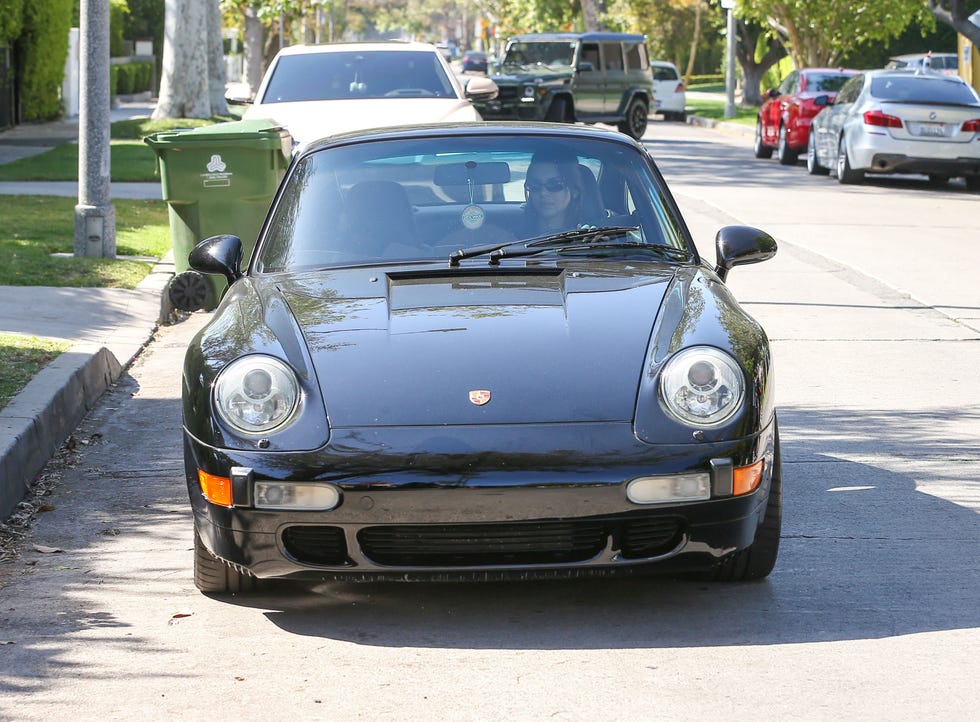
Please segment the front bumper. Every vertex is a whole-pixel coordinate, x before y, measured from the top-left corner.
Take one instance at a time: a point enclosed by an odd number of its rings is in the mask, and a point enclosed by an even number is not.
[[[638,443],[628,424],[572,424],[547,427],[519,427],[523,442],[499,429],[468,427],[447,436],[447,429],[334,430],[329,447],[308,453],[229,452],[202,444],[185,433],[187,480],[197,531],[206,547],[221,559],[256,576],[317,580],[337,578],[482,578],[631,571],[654,566],[666,572],[709,568],[731,553],[750,545],[764,514],[771,481],[774,437],[772,424],[755,436],[730,442],[663,446]],[[269,480],[324,481],[341,488],[342,502],[330,511],[261,510],[251,507],[251,482]],[[626,482],[639,476],[709,471],[712,476],[712,499],[698,502],[640,505],[626,498]],[[216,506],[203,498],[196,470],[230,476],[232,467],[251,469],[245,477],[238,473],[232,507]],[[731,497],[729,470],[765,459],[762,484],[749,495]],[[594,446],[559,446],[549,440],[574,438],[569,432],[584,433]],[[425,454],[415,451],[421,443],[432,451]]]
[[[523,96],[523,86],[502,86],[498,85],[498,96],[494,99],[476,104],[477,109],[483,119],[487,121],[498,120],[515,120],[538,121],[543,120],[547,110],[538,93],[532,96]]]

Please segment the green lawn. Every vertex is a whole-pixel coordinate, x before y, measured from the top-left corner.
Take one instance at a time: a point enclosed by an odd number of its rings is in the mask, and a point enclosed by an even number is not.
[[[47,364],[70,346],[67,342],[46,340],[30,337],[0,333],[0,409],[6,406],[13,397]]]
[[[43,196],[0,196],[0,216],[5,220],[0,226],[0,285],[38,285],[49,286],[134,288],[150,271],[152,264],[144,261],[65,257],[51,254],[72,254],[74,244],[74,198]],[[160,200],[115,200],[117,256],[136,256],[159,258],[167,253],[171,245],[167,205]]]
[[[182,128],[202,127],[216,123],[236,120],[231,116],[218,116],[211,119],[136,119],[114,122],[111,127],[110,177],[113,182],[150,182],[159,181],[156,165],[156,153],[141,140],[154,133]],[[0,165],[0,181],[76,181],[78,176],[78,145],[73,142],[68,142],[41,154]]]
[[[688,97],[686,104],[688,114],[713,119],[737,123],[754,127],[759,109],[753,106],[747,107],[736,106],[736,118],[724,118],[725,101],[694,99]]]

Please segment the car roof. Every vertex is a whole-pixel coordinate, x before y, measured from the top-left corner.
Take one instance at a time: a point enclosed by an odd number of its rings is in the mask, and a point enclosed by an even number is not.
[[[425,51],[438,52],[437,47],[431,44],[413,41],[391,40],[380,41],[332,43],[316,45],[294,45],[283,48],[276,54],[281,55],[293,55],[359,51]]]
[[[552,136],[616,142],[642,150],[642,146],[630,137],[613,129],[594,126],[575,126],[545,122],[494,122],[463,122],[400,126],[361,130],[338,134],[313,141],[304,146],[298,155],[304,155],[326,147],[355,143],[360,141],[402,139],[445,136],[461,137],[474,135],[527,136]]]
[[[523,34],[511,36],[510,40],[519,40],[526,41],[530,40],[553,41],[573,41],[577,40],[588,41],[620,41],[641,42],[645,40],[647,36],[639,34],[606,32],[588,32],[584,33],[551,33]]]
[[[957,57],[957,53],[933,52],[927,53],[904,54],[902,55],[890,56],[889,60],[914,60],[921,59],[927,56],[934,57]]]
[[[672,68],[676,70],[677,66],[671,62],[668,61],[650,60],[649,63],[651,66],[660,67],[667,67]]]
[[[959,76],[953,75],[945,75],[934,73],[923,73],[913,68],[896,68],[894,69],[876,69],[863,71],[865,75],[869,77],[898,76],[906,77],[913,76],[927,79],[928,82],[960,82],[967,85],[965,80]]]

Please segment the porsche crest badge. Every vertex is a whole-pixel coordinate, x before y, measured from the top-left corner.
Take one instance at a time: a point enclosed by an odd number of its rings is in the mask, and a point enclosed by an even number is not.
[[[479,389],[469,391],[469,399],[471,403],[480,406],[487,404],[491,398],[491,390],[485,390]]]

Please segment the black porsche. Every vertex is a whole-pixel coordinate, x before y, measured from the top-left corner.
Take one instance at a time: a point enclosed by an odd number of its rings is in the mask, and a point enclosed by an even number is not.
[[[742,310],[723,283],[732,267],[767,260],[777,251],[773,238],[754,228],[730,225],[717,232],[715,263],[701,259],[665,182],[645,146],[620,133],[580,125],[477,123],[364,131],[317,141],[294,156],[249,260],[236,236],[210,237],[192,250],[189,273],[222,274],[230,284],[212,317],[187,350],[183,374],[183,428],[187,484],[195,522],[195,583],[203,592],[246,592],[260,579],[497,579],[652,571],[697,573],[721,580],[750,580],[768,576],[777,558],[781,513],[781,467],[769,344],[762,327]],[[532,215],[535,193],[576,200],[577,222],[547,229]]]

